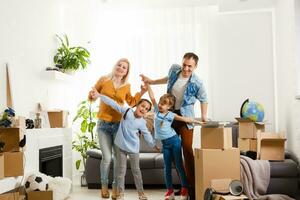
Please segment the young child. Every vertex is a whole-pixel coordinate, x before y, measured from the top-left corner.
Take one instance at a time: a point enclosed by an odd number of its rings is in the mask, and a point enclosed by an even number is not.
[[[133,174],[135,185],[138,191],[139,200],[148,200],[144,193],[141,173],[139,165],[139,147],[140,143],[139,138],[139,133],[143,134],[145,140],[150,146],[159,150],[159,149],[155,144],[155,142],[146,126],[146,122],[143,118],[147,112],[151,109],[151,102],[146,99],[141,99],[136,106],[135,110],[121,106],[109,97],[100,94],[101,101],[110,106],[114,109],[119,112],[123,115],[121,122],[114,141],[117,148],[116,156],[117,172],[117,187],[119,194],[117,200],[124,200],[125,179],[127,159],[127,155],[129,156],[132,174]]]
[[[175,131],[171,126],[173,120],[182,121],[188,123],[202,123],[194,119],[183,117],[176,114],[170,111],[175,104],[175,96],[168,94],[163,95],[160,99],[157,105],[153,92],[149,84],[148,86],[149,95],[154,107],[155,115],[154,123],[155,131],[155,138],[161,140],[162,144],[164,164],[165,166],[165,178],[167,190],[165,194],[165,200],[174,200],[174,192],[172,182],[172,160],[174,159],[176,168],[178,172],[180,177],[181,185],[180,200],[188,200],[188,184],[185,172],[183,166],[181,145],[181,141]]]

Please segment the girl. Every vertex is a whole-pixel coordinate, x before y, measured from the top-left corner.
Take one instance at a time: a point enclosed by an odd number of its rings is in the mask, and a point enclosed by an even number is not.
[[[119,128],[116,135],[115,141],[114,141],[117,148],[116,156],[117,168],[117,187],[119,194],[117,198],[119,200],[124,200],[124,185],[126,170],[127,158],[127,154],[129,157],[131,166],[131,170],[133,174],[135,184],[138,191],[139,200],[148,200],[144,193],[141,172],[139,166],[139,133],[143,134],[145,140],[150,146],[159,150],[146,126],[146,122],[143,118],[147,112],[151,109],[151,104],[147,99],[142,99],[137,103],[135,111],[131,108],[127,108],[118,104],[110,98],[100,94],[100,98],[103,102],[111,107],[118,112],[122,114],[122,117]]]
[[[156,102],[153,91],[149,85],[147,85],[150,98],[154,106],[155,116],[154,122],[155,132],[155,138],[162,141],[163,154],[165,169],[165,178],[167,190],[165,194],[165,200],[174,200],[174,192],[172,182],[172,160],[176,161],[175,162],[175,166],[179,174],[181,182],[180,200],[187,200],[188,196],[188,184],[186,175],[183,166],[181,146],[181,141],[175,131],[171,126],[173,120],[182,121],[188,123],[201,123],[201,122],[191,118],[180,116],[170,111],[174,107],[175,103],[175,97],[170,94],[166,94],[161,97],[158,104]]]
[[[110,194],[108,190],[108,176],[110,168],[110,165],[112,158],[115,159],[115,148],[114,141],[119,125],[121,118],[121,114],[112,109],[105,104],[100,104],[99,109],[98,116],[97,132],[98,132],[100,148],[102,153],[102,157],[100,165],[101,183],[101,198],[109,198]],[[130,69],[130,62],[125,58],[121,58],[116,64],[110,74],[101,77],[97,82],[90,92],[88,98],[94,101],[102,94],[110,97],[118,103],[118,104],[123,105],[125,101],[131,106],[135,105],[140,99],[143,93],[147,91],[141,88],[141,92],[137,93],[133,96],[131,95],[130,86],[128,82],[129,75]],[[116,162],[114,162],[113,173],[112,191],[111,198],[115,200],[117,195],[116,182]]]

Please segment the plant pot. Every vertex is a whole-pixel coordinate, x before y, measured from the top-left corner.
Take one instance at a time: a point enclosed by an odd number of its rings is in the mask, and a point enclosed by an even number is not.
[[[81,186],[82,187],[87,187],[87,183],[85,174],[84,172],[81,176],[81,180],[80,178],[81,182],[80,180]]]
[[[67,74],[70,75],[74,75],[75,73],[75,71],[70,69],[63,69],[62,72]]]

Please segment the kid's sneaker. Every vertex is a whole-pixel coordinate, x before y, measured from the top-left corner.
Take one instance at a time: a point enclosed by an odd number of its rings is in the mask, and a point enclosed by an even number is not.
[[[180,200],[187,200],[188,198],[188,189],[184,187],[181,188],[180,196]]]
[[[143,193],[145,192],[138,192],[139,200],[148,200],[147,196]]]
[[[165,194],[165,200],[175,200],[174,193],[173,189],[168,189],[166,193]]]

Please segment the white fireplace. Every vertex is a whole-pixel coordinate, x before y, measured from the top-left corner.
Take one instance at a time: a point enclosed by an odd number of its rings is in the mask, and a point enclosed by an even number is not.
[[[40,168],[40,160],[39,156],[40,152],[40,149],[43,149],[51,147],[62,146],[62,172],[63,176],[72,180],[72,128],[46,128],[44,129],[27,129],[25,133],[26,133],[26,137],[27,141],[26,146],[24,150],[25,151],[24,155],[24,165],[25,163],[24,175],[33,172],[38,172]],[[22,177],[11,177],[0,180],[0,194],[13,189],[18,186],[21,181]]]

